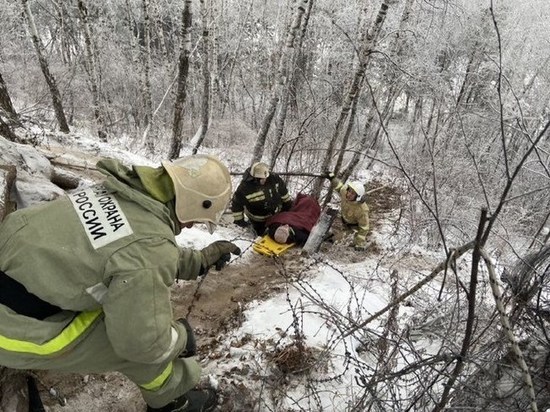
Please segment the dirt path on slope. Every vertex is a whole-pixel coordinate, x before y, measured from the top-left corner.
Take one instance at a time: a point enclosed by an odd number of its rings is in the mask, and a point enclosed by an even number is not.
[[[201,281],[181,282],[173,287],[172,301],[175,317],[186,317],[196,331],[199,341],[199,352],[205,354],[215,348],[216,340],[224,337],[225,332],[239,327],[244,319],[243,311],[247,308],[249,303],[255,300],[264,300],[275,293],[280,291],[285,282],[285,278],[281,271],[282,266],[276,259],[254,253],[245,264],[241,264],[238,259],[225,267],[220,272],[213,270]],[[284,259],[298,259],[299,249],[288,251]]]

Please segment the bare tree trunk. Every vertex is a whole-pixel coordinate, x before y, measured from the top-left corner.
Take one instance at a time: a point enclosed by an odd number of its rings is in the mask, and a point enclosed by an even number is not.
[[[61,95],[57,86],[56,81],[49,69],[48,63],[44,55],[44,47],[38,33],[30,7],[27,0],[21,0],[22,7],[30,34],[41,69],[50,91],[53,107],[60,130],[64,133],[69,133],[70,131],[64,112]]]
[[[16,206],[15,202],[11,202],[11,193],[16,177],[17,171],[15,165],[0,165],[0,222],[4,221],[3,220],[10,212],[15,210]]]
[[[535,72],[527,83],[520,94],[521,97],[524,97],[532,88],[540,74],[543,73],[547,72],[547,68],[550,61],[550,56],[548,57],[547,57],[543,64],[537,67]]]
[[[57,13],[57,18],[59,21],[59,26],[63,28],[58,33],[59,38],[58,43],[59,41],[58,51],[64,64],[68,66],[72,66],[75,48],[73,40],[78,36],[69,28],[73,26],[68,22],[72,19],[67,9],[67,2],[52,0],[50,1],[54,6]]]
[[[152,152],[154,148],[154,136],[149,136],[149,131],[152,126],[153,116],[151,86],[150,74],[151,68],[151,39],[150,16],[149,10],[150,8],[150,0],[143,0],[142,4],[143,20],[144,24],[143,45],[141,49],[144,81],[142,93],[144,102],[144,122],[145,128],[144,137],[148,150]]]
[[[359,99],[357,98],[353,100],[351,107],[349,118],[345,133],[344,133],[340,147],[339,153],[333,170],[340,170],[343,160],[344,154],[347,149],[348,144],[355,122],[357,110],[357,107]]]
[[[355,72],[348,92],[342,105],[341,111],[336,123],[335,128],[327,149],[325,158],[322,164],[322,170],[329,170],[335,146],[346,121],[354,105],[354,103],[359,97],[369,60],[370,53],[376,44],[377,39],[385,21],[386,16],[391,0],[384,0],[381,5],[373,27],[372,31],[365,36],[365,40],[360,49],[358,66]],[[314,185],[313,196],[319,197],[323,183],[323,179],[318,179]]]
[[[98,137],[103,141],[107,141],[107,134],[105,130],[103,111],[101,107],[100,98],[99,76],[98,73],[97,64],[99,60],[92,40],[92,34],[88,19],[88,10],[84,0],[78,0],[78,7],[79,13],[82,23],[86,52],[85,65],[87,69],[91,88],[94,115],[98,128]]]
[[[163,22],[162,17],[160,11],[160,5],[158,1],[154,1],[152,5],[151,12],[154,22],[153,27],[154,27],[153,31],[158,39],[156,43],[161,51],[161,56],[162,54],[163,59],[168,59],[168,53],[164,31]]]
[[[219,61],[219,27],[218,22],[221,17],[217,5],[217,0],[211,0],[210,15],[210,46],[211,68],[210,72],[211,82],[211,103],[210,116],[219,116],[221,105],[221,99]]]
[[[277,157],[279,152],[281,148],[280,144],[284,130],[284,126],[288,110],[289,98],[289,90],[287,87],[283,92],[281,99],[281,103],[278,115],[276,119],[276,124],[275,133],[270,159],[270,169],[273,170],[276,163]]]
[[[245,32],[244,28],[245,28],[248,18],[251,14],[253,8],[254,0],[250,0],[246,15],[241,26],[241,30],[239,30],[239,37],[235,49],[229,57],[230,65],[228,72],[227,79],[227,83],[225,87],[225,98],[222,99],[221,110],[221,117],[223,117],[225,112],[226,105],[230,103],[230,93],[232,88],[233,78],[233,74],[237,60],[238,55],[241,47],[243,36]],[[224,68],[222,66],[221,72],[224,72]]]
[[[385,106],[378,121],[378,127],[374,127],[376,123],[375,119],[378,113],[373,107],[375,96],[371,90],[371,95],[370,104],[367,111],[367,119],[363,128],[363,132],[357,150],[355,150],[351,159],[341,174],[342,180],[347,180],[351,175],[361,159],[365,156],[367,151],[376,148],[383,127],[387,125],[393,113],[393,108],[396,100],[402,90],[400,83],[394,81],[390,89],[381,93],[387,96]],[[335,170],[339,170],[337,167]]]
[[[4,137],[8,140],[14,142],[18,140],[17,136],[12,130],[8,124],[3,120],[1,114],[0,117],[0,136]]]
[[[294,46],[294,42],[297,32],[301,25],[302,17],[306,9],[308,1],[313,0],[300,0],[295,12],[293,21],[290,26],[286,38],[285,45],[282,50],[276,77],[276,82],[273,88],[267,111],[260,128],[255,146],[253,150],[252,163],[261,160],[265,147],[265,141],[277,108],[282,91],[287,81],[288,61],[289,57]]]
[[[544,291],[548,289],[548,246],[535,253],[519,257],[518,263],[510,268],[506,273],[505,281],[511,287],[507,290],[514,298],[509,300],[504,298],[495,269],[490,257],[482,249],[482,255],[488,271],[491,288],[502,327],[497,337],[499,346],[491,342],[493,357],[484,360],[483,368],[479,368],[457,387],[447,409],[458,410],[462,404],[486,412],[506,411],[547,410],[550,404],[550,394],[546,379],[548,368],[548,323],[547,302]],[[514,305],[509,309],[505,308],[507,303]],[[522,341],[518,340],[517,336],[522,336]],[[528,327],[529,333],[524,332]]]
[[[209,63],[210,59],[210,45],[208,20],[209,6],[204,2],[207,0],[200,0],[201,10],[201,18],[203,27],[202,38],[203,64],[202,63],[203,83],[203,98],[201,108],[201,124],[197,133],[192,153],[196,154],[204,139],[208,130],[210,118],[210,96],[211,92],[210,87],[211,76]]]
[[[387,89],[381,93],[385,98],[384,106],[381,117],[378,121],[378,126],[375,131],[369,128],[368,133],[370,135],[367,140],[370,147],[374,147],[379,140],[382,128],[388,124],[393,114],[396,100],[403,90],[405,83],[401,78],[397,71],[392,70],[386,79]],[[406,0],[400,21],[399,28],[394,40],[392,48],[394,59],[397,65],[400,65],[403,59],[403,51],[408,47],[409,41],[409,22],[412,9],[415,0]],[[362,146],[355,155],[360,155],[364,148]],[[374,114],[371,109],[372,119],[374,119]]]
[[[126,11],[129,33],[132,61],[133,67],[140,67],[140,50],[139,29],[138,24],[134,15],[134,8],[129,2],[129,0],[125,0]],[[143,124],[142,96],[135,95],[135,99],[137,103],[131,107],[131,112],[134,119],[134,124],[137,129],[141,128]],[[141,73],[137,76],[139,94],[144,88],[143,77]]]
[[[340,170],[348,145],[349,139],[353,130],[355,123],[357,109],[357,105],[359,100],[357,97],[352,104],[348,124],[342,140],[337,160],[334,167],[334,170]],[[404,23],[408,20],[410,13],[410,9],[414,0],[407,0],[400,24],[399,33],[403,32],[406,28]],[[352,160],[348,165],[345,171],[345,180],[349,177],[353,171],[354,167],[358,164],[359,158],[356,161]],[[369,110],[368,122],[371,126],[374,119],[374,114]],[[398,45],[395,52],[396,56],[400,54],[400,42],[396,42]],[[395,81],[395,76],[392,76],[387,82],[393,85]],[[360,156],[362,150],[360,149],[354,153],[354,157]],[[365,130],[366,133],[371,133],[370,128]],[[362,30],[367,30],[365,26]],[[368,137],[365,141],[369,141]],[[363,11],[366,12],[366,7]],[[363,19],[364,22],[367,19]],[[359,87],[362,88],[361,84]]]
[[[256,128],[258,123],[258,107],[261,104],[256,103],[256,99],[254,95],[249,91],[247,83],[245,79],[241,68],[239,68],[239,78],[241,82],[241,86],[248,96],[252,102],[251,107],[251,117],[250,122],[253,128]],[[241,98],[241,111],[246,114],[246,111],[244,99]]]
[[[17,141],[18,139],[16,134],[12,131],[11,127],[12,125],[21,126],[21,123],[18,115],[13,105],[5,83],[0,72],[0,135],[11,141]],[[4,117],[6,121],[3,119]]]
[[[478,45],[477,41],[473,47],[466,69],[466,70],[461,86],[459,93],[456,100],[456,105],[459,106],[463,99],[467,88],[469,84],[469,81],[471,76],[475,70],[474,66],[477,66]]]
[[[287,82],[288,86],[282,90],[281,103],[276,121],[275,133],[271,155],[270,168],[273,169],[277,159],[277,154],[280,150],[280,145],[288,112],[288,107],[290,103],[291,92],[294,88],[296,76],[297,66],[302,54],[302,47],[309,21],[309,19],[313,3],[313,0],[308,1],[302,20],[300,34],[297,39],[295,48],[291,60],[289,78]]]
[[[362,155],[367,152],[374,142],[371,141],[372,134],[371,129],[374,123],[375,111],[370,104],[362,135],[361,139],[359,142],[359,147],[348,164],[344,169],[341,176],[344,181],[348,179],[352,175],[353,171],[361,159]],[[373,98],[374,98],[371,94],[371,102]]]
[[[487,219],[487,211],[483,208],[482,210],[476,237],[474,249],[472,255],[472,260],[469,289],[467,294],[468,304],[468,314],[463,339],[459,356],[458,355],[453,370],[449,373],[449,377],[444,385],[441,397],[439,401],[434,408],[432,412],[438,412],[444,409],[450,397],[451,391],[456,381],[461,374],[465,366],[465,361],[470,350],[472,343],[476,318],[476,299],[478,278],[479,264],[481,258],[482,240],[483,231],[485,227]]]
[[[168,155],[168,159],[173,159],[178,157],[182,147],[182,125],[184,110],[187,94],[187,81],[189,73],[189,59],[191,51],[191,32],[192,14],[191,10],[192,0],[185,0],[182,18],[182,27],[181,34],[182,42],[180,50],[178,69],[178,74],[177,91],[175,100],[172,133],[172,139],[170,151]]]
[[[422,96],[418,96],[414,104],[413,114],[412,119],[411,126],[410,130],[408,134],[412,136],[416,136],[419,128],[420,128],[423,117],[424,109],[424,99]]]
[[[19,124],[19,116],[14,107],[12,101],[1,73],[0,74],[0,114],[4,116],[11,121]]]

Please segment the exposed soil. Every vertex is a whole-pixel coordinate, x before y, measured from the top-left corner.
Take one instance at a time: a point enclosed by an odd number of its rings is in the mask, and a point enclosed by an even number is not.
[[[278,259],[255,254],[244,259],[238,258],[219,272],[213,271],[206,276],[203,281],[183,282],[174,285],[172,298],[175,317],[187,317],[196,332],[199,349],[199,358],[203,361],[225,356],[217,351],[219,341],[225,338],[228,331],[238,327],[244,319],[243,312],[249,303],[255,300],[263,300],[281,290],[286,281],[280,261],[285,261],[286,270],[299,270],[301,263],[300,249],[291,249]],[[48,411],[85,412],[91,411],[114,412],[145,411],[145,405],[137,388],[120,374],[110,373],[95,375],[62,375],[42,371],[31,373],[37,378],[42,399]],[[0,383],[1,394],[0,410],[12,412],[26,411],[26,390],[21,372],[11,371]],[[343,231],[337,219],[333,229],[337,238],[336,244],[324,243],[321,250],[330,259],[356,261],[364,260],[364,253],[377,254],[377,246],[373,243],[366,252],[356,252],[346,244],[352,239],[350,234]],[[400,207],[400,193],[391,187],[383,187],[368,198],[371,211],[371,228],[375,231],[379,220],[384,214]],[[239,384],[232,385],[230,380],[221,379],[220,390],[225,395],[218,411],[240,411],[252,408],[252,399],[247,388]],[[378,187],[378,182],[373,182],[371,187]]]

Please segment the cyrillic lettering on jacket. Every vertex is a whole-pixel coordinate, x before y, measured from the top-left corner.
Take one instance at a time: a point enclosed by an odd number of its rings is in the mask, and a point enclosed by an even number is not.
[[[93,248],[97,249],[133,233],[128,221],[115,197],[101,186],[94,186],[68,196],[81,222]]]

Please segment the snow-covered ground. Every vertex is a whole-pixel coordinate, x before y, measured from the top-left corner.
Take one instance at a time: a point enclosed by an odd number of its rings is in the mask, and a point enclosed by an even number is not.
[[[263,401],[256,410],[306,410],[345,411],[363,389],[358,383],[366,376],[361,364],[375,369],[376,356],[364,347],[374,343],[373,336],[383,335],[386,316],[382,316],[367,325],[369,333],[365,334],[363,326],[352,332],[353,325],[359,325],[391,301],[390,273],[395,270],[398,275],[397,294],[403,293],[426,275],[444,258],[444,254],[426,250],[410,244],[407,234],[395,228],[395,215],[387,213],[378,222],[370,238],[371,243],[377,245],[376,253],[355,252],[345,244],[325,245],[319,254],[308,256],[293,255],[293,259],[287,261],[285,255],[279,258],[281,269],[286,272],[291,280],[283,290],[265,300],[257,300],[244,309],[244,321],[240,327],[221,338],[217,351],[227,355],[203,358],[204,373],[213,385],[219,385],[224,379],[234,385],[241,384]],[[234,260],[233,265],[251,265],[250,277],[262,269],[261,265],[253,266],[254,253],[250,247],[253,236],[243,236],[242,229],[225,222],[212,236],[200,225],[183,231],[176,239],[181,246],[199,249],[218,239],[234,240],[244,251],[244,255]],[[49,165],[29,147],[19,147],[24,155],[27,173],[21,173],[18,188],[21,192],[21,204],[26,206],[40,200],[50,199],[60,194],[58,189],[48,183]],[[160,159],[151,160],[144,157],[82,135],[74,140],[66,138],[60,146],[52,139],[49,149],[68,161],[81,162],[81,158],[72,158],[67,145],[73,145],[73,150],[89,153],[91,158],[112,157],[120,159],[128,164],[159,165]],[[427,287],[399,307],[397,317],[400,328],[415,328],[415,307],[423,298],[432,299],[439,291],[441,284],[436,280],[433,285]],[[273,395],[273,384],[266,386],[266,380],[273,379],[276,370],[281,368],[273,354],[289,356],[295,348],[301,356],[310,355],[312,359],[296,359],[293,363],[308,370],[294,370],[280,382],[284,384],[278,396]],[[227,151],[211,149],[210,153],[217,155],[242,172],[248,165],[246,156],[227,159]],[[437,337],[423,338],[418,347],[429,352]],[[404,350],[395,362],[400,365],[407,363],[408,351]],[[358,174],[367,179],[370,172],[362,170]],[[235,188],[241,178],[237,175],[234,179]],[[265,388],[269,386],[272,393],[264,395]]]

